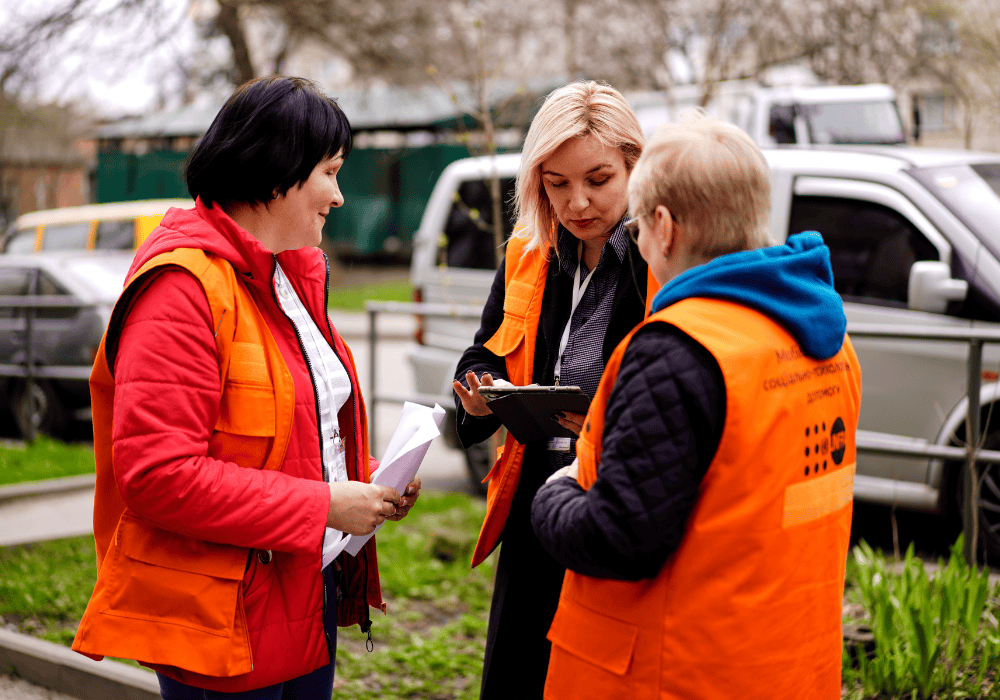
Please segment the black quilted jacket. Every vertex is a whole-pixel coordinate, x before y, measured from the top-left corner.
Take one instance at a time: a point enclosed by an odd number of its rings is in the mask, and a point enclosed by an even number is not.
[[[562,477],[540,488],[532,503],[532,523],[539,541],[559,563],[579,573],[595,577],[628,580],[655,577],[681,541],[703,477],[717,450],[725,417],[725,385],[717,362],[704,347],[676,328],[665,323],[653,323],[636,333],[624,355],[616,383],[608,401],[598,478],[588,493],[572,479]]]

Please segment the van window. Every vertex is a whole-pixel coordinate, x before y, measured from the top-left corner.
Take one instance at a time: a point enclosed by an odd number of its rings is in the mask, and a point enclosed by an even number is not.
[[[29,253],[34,252],[37,234],[35,228],[19,230],[13,233],[7,241],[4,247],[4,252],[13,254],[20,253]]]
[[[915,261],[940,259],[936,248],[908,219],[889,207],[867,201],[832,197],[800,196],[794,198],[790,217],[789,234],[812,230],[820,232],[830,250],[835,289],[845,299],[906,308],[910,268]]]
[[[809,130],[811,143],[824,144],[898,144],[907,142],[905,136],[899,114],[894,101],[883,101],[833,103],[806,105],[802,105],[798,108],[805,117]]]
[[[42,249],[47,251],[64,250],[87,250],[90,231],[90,221],[45,225]]]
[[[497,266],[496,248],[492,228],[493,213],[490,183],[485,180],[471,180],[460,183],[445,225],[444,235],[439,243],[439,261],[451,267],[494,270]],[[514,178],[502,178],[500,182],[504,241],[511,235],[514,224],[513,198]]]
[[[769,134],[777,144],[794,144],[796,140],[794,124],[795,109],[793,105],[787,104],[773,105],[770,110],[769,123]]]
[[[133,250],[135,239],[135,224],[132,219],[120,221],[100,221],[97,227],[95,245],[95,249],[106,250]]]

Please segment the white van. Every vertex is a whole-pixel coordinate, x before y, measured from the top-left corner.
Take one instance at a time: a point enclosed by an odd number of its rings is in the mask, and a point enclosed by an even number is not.
[[[193,200],[183,199],[163,199],[87,205],[36,211],[19,216],[9,228],[2,242],[2,252],[12,254],[45,251],[94,250],[135,250],[156,227],[168,209],[174,207],[187,209],[194,206]]]
[[[849,324],[1000,329],[1000,154],[924,149],[903,146],[867,147],[764,148],[772,173],[771,236],[777,241],[802,230],[819,230],[830,248],[836,288],[844,300]],[[938,444],[964,444],[967,347],[961,343],[854,339],[864,374],[860,429]],[[418,297],[426,301],[483,305],[493,279],[493,258],[480,253],[478,258],[459,256],[455,234],[461,232],[463,250],[493,251],[491,241],[467,242],[475,230],[464,224],[469,209],[486,210],[490,202],[465,197],[486,190],[482,183],[495,166],[487,159],[469,159],[449,165],[436,186],[415,239],[411,278]],[[949,512],[958,500],[958,464],[862,454],[854,484],[858,499],[935,512]],[[478,322],[426,317],[420,341],[408,355],[421,393],[449,395],[457,361],[478,328]],[[987,450],[1000,448],[1000,392],[1000,347],[985,346],[981,397]],[[983,537],[993,556],[1000,554],[1000,475],[984,480],[980,515]],[[517,168],[517,156],[497,157],[495,167],[506,193],[512,188]],[[470,452],[470,471],[492,461],[484,446]]]
[[[705,109],[708,113],[736,124],[750,135],[761,148],[783,145],[899,145],[907,142],[893,87],[883,84],[843,85],[811,85],[766,87],[747,81],[724,81],[716,86],[714,96]],[[660,125],[677,119],[685,110],[700,106],[703,95],[700,86],[680,84],[669,93],[651,91],[631,93],[627,96],[645,133],[650,136]]]

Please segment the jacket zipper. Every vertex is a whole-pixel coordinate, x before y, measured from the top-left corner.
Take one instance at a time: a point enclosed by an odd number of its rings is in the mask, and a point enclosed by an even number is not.
[[[310,381],[314,390],[314,400],[317,424],[317,430],[323,481],[329,484],[328,468],[323,455],[323,440],[318,393],[312,367],[297,327],[284,310],[275,290],[274,272],[273,271],[270,283],[272,295],[276,305],[289,322],[294,332],[309,374]],[[326,580],[322,572],[322,553],[320,576],[323,595],[323,628],[328,647],[328,653],[332,646],[329,632],[326,628],[326,622],[329,601]],[[327,260],[327,278],[326,287],[328,295],[329,273],[329,264]]]
[[[366,648],[370,653],[375,648],[371,635],[372,621],[370,617],[370,606],[368,602],[369,574],[367,555],[360,557],[364,568],[363,579],[364,584],[363,601],[364,617],[360,626],[362,632],[367,634]],[[355,408],[355,403],[360,395],[360,387],[356,384],[357,380],[356,374],[349,373],[352,383],[352,392],[355,392],[355,398],[351,402],[351,409],[352,427],[357,424],[357,416]],[[324,304],[328,304],[330,272],[329,260],[324,252],[325,270]],[[334,336],[334,332],[324,305],[324,314],[331,340]],[[355,462],[355,474],[356,480],[361,481],[359,471],[363,466]],[[355,444],[355,459],[358,445],[356,439]],[[343,580],[346,582],[346,572]]]

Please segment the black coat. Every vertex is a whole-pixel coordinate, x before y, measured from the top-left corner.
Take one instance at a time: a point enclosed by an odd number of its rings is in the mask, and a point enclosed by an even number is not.
[[[718,448],[726,413],[725,383],[717,361],[702,345],[675,327],[665,323],[650,323],[635,334],[629,344],[607,403],[598,478],[586,493],[574,479],[562,478],[540,487],[534,499],[531,516],[535,533],[545,550],[564,566],[580,574],[601,578],[632,580],[655,577],[680,544],[702,480]]]
[[[546,636],[556,610],[565,568],[541,548],[530,524],[530,509],[533,496],[552,470],[544,444],[527,445],[521,475],[503,534],[490,613],[481,695],[482,700],[497,698],[541,699],[551,648]],[[554,258],[549,265],[536,340],[532,381],[551,386],[560,337],[569,318],[573,281]],[[647,266],[630,240],[620,268],[612,304],[612,314],[601,346],[605,364],[616,346],[644,318],[647,277]],[[466,372],[489,373],[495,378],[508,379],[504,358],[497,356],[482,346],[497,332],[502,321],[505,292],[505,265],[500,264],[472,346],[465,351],[458,365],[456,378],[464,384]],[[458,435],[465,446],[488,439],[501,425],[494,416],[469,417],[456,397]]]
[[[555,258],[549,264],[534,355],[533,382],[543,385],[553,385],[554,370],[560,337],[568,319],[572,294],[572,277],[561,270]],[[616,346],[644,317],[648,268],[632,240],[628,242],[612,304],[612,316],[602,345],[602,356],[606,363]],[[500,264],[483,311],[480,328],[474,336],[474,344],[464,352],[457,366],[456,379],[466,385],[465,376],[470,369],[478,376],[487,371],[495,378],[508,379],[505,360],[486,349],[484,345],[498,330],[503,320],[503,307],[505,296],[505,260]],[[467,447],[487,439],[501,426],[499,420],[491,416],[479,418],[467,415],[460,401],[456,395],[457,431],[463,446]]]

